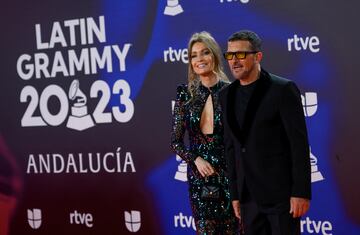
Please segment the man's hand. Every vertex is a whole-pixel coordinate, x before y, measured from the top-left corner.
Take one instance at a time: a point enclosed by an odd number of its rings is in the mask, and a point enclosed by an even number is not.
[[[239,200],[235,200],[231,202],[233,203],[232,204],[235,215],[240,221],[241,218],[240,206],[240,202]]]
[[[195,164],[198,170],[203,177],[209,176],[215,173],[215,171],[209,162],[200,157],[197,157],[195,161]]]
[[[293,218],[295,218],[303,216],[308,210],[310,206],[310,200],[308,199],[295,197],[291,197],[290,200],[290,212],[288,212],[293,214]]]

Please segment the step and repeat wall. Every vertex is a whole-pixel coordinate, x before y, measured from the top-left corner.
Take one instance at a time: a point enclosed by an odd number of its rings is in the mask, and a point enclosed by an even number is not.
[[[210,32],[225,51],[228,36],[241,29],[251,29],[262,37],[264,57],[262,66],[271,72],[295,81],[300,88],[310,141],[313,198],[310,211],[301,219],[301,234],[346,235],[360,235],[360,178],[359,123],[360,80],[356,71],[359,67],[360,35],[358,28],[359,1],[312,0],[148,0],[36,1],[14,0],[4,2],[0,10],[1,25],[0,48],[1,67],[0,86],[0,235],[47,234],[172,234],[195,234],[194,222],[189,205],[185,162],[170,151],[170,135],[173,103],[177,84],[186,83],[188,56],[187,43],[192,33],[205,30]]]

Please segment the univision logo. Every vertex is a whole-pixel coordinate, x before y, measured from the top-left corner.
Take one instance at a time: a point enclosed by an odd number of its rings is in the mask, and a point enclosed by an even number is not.
[[[42,214],[40,209],[28,209],[27,211],[28,223],[32,229],[37,229],[41,226],[42,220]]]
[[[125,220],[125,224],[127,229],[131,232],[135,232],[139,231],[141,224],[141,215],[140,211],[137,211],[133,210],[130,212],[126,211],[124,212]]]
[[[318,93],[312,92],[307,92],[303,95],[301,95],[302,105],[303,105],[304,115],[307,117],[313,116],[316,113],[318,105],[317,94]]]

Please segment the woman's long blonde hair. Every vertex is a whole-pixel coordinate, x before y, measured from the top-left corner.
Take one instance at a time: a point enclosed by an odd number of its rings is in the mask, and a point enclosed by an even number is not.
[[[204,43],[207,48],[211,51],[211,55],[214,61],[213,66],[213,71],[217,77],[221,80],[225,81],[229,81],[223,70],[223,64],[221,58],[221,50],[218,44],[215,40],[211,35],[211,34],[205,31],[203,31],[198,33],[194,33],[191,37],[188,44],[188,53],[189,57],[188,70],[188,89],[191,95],[191,99],[194,97],[195,91],[199,87],[200,81],[199,77],[194,71],[191,62],[191,51],[194,44],[198,42]]]

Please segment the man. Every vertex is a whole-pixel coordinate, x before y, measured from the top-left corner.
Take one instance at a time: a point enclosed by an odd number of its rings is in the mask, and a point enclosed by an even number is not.
[[[311,194],[311,177],[308,141],[304,115],[299,91],[295,84],[291,81],[266,72],[260,65],[263,55],[261,51],[261,40],[256,33],[249,31],[240,31],[229,37],[227,51],[224,55],[236,80],[222,91],[221,100],[223,111],[226,153],[230,183],[230,189],[233,208],[236,216],[242,221],[246,235],[287,235],[300,234],[300,216],[304,215],[309,209]]]

